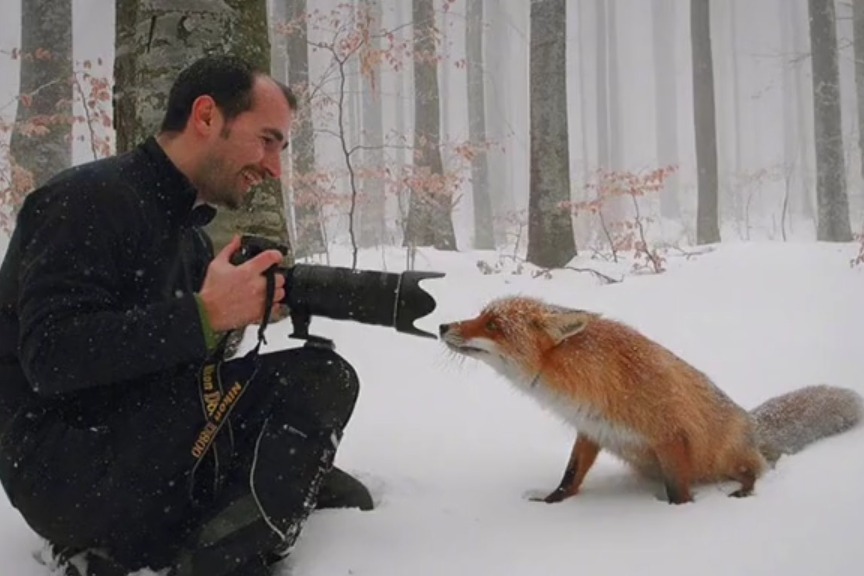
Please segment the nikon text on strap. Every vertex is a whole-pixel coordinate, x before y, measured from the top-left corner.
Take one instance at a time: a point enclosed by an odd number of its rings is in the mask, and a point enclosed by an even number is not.
[[[224,341],[205,363],[199,376],[199,394],[205,422],[190,449],[194,462],[190,480],[191,491],[196,470],[212,446],[216,438],[228,420],[231,412],[258,370],[258,355],[262,342],[267,343],[264,334],[269,322],[274,302],[275,284],[274,268],[265,273],[267,285],[264,316],[258,330],[258,340],[254,348],[240,358],[225,361],[223,357]],[[213,447],[218,477],[218,455]]]

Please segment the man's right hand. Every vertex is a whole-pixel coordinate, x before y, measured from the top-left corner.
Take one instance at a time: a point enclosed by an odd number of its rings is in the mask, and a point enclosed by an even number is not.
[[[232,254],[240,248],[240,236],[234,236],[231,242],[222,249],[209,265],[199,294],[212,328],[216,333],[239,328],[262,322],[264,316],[266,299],[266,279],[263,273],[272,266],[282,263],[283,255],[277,250],[266,250],[239,266],[234,266],[229,260]],[[285,295],[283,275],[277,273],[274,298],[274,303],[283,299]]]

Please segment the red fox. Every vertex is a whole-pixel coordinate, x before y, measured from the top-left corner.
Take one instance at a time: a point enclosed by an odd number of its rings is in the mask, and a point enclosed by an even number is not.
[[[531,297],[508,297],[491,302],[476,318],[439,325],[442,341],[455,352],[486,362],[514,385],[574,426],[578,432],[559,486],[541,500],[552,504],[575,494],[602,448],[617,456],[643,476],[663,482],[669,503],[692,502],[692,485],[731,480],[741,483],[731,496],[740,497],[752,494],[756,480],[783,454],[793,454],[818,439],[851,429],[863,419],[864,401],[856,391],[832,386],[810,386],[773,398],[748,413],[711,382],[707,376],[664,347],[629,326],[588,311],[562,308]]]

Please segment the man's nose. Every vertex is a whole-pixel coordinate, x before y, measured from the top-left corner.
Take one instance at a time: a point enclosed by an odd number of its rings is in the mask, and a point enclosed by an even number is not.
[[[266,153],[264,158],[261,163],[268,176],[276,179],[280,178],[282,173],[281,162],[281,157],[279,152],[273,152],[271,153]]]

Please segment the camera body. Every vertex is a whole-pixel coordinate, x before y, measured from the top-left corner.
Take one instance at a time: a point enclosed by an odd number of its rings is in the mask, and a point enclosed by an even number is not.
[[[288,255],[289,251],[288,246],[279,243],[263,237],[251,235],[242,235],[240,248],[230,256],[229,261],[235,266],[240,265],[254,258],[261,253],[268,250],[278,250],[284,257]],[[279,303],[288,305],[288,293],[289,289],[288,282],[294,278],[290,268],[282,266],[275,266],[269,270],[264,274],[271,273],[279,274],[285,277],[286,284],[285,285],[286,296]]]
[[[437,304],[434,299],[418,285],[421,281],[430,278],[443,277],[444,273],[434,272],[408,271],[397,273],[308,264],[296,264],[290,267],[275,266],[266,272],[285,276],[285,297],[279,302],[288,306],[294,330],[290,337],[307,340],[328,341],[308,334],[308,329],[312,316],[321,316],[338,320],[349,320],[361,323],[392,327],[400,332],[436,339],[436,335],[413,326],[415,320],[432,312]],[[240,249],[232,255],[231,262],[237,266],[268,249],[276,249],[286,256],[289,250],[286,246],[262,237],[247,235],[242,237]]]

